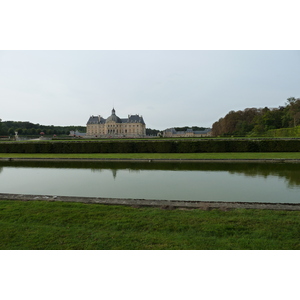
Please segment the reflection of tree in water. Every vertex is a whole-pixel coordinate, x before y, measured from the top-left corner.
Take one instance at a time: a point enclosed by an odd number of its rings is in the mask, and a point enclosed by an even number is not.
[[[131,173],[140,173],[141,170],[139,169],[129,169],[127,170]]]
[[[248,168],[232,170],[228,171],[232,174],[239,173],[251,177],[262,177],[266,178],[270,176],[278,177],[283,178],[286,180],[289,187],[300,186],[300,166],[297,164],[277,164],[275,163],[271,164],[267,164],[261,163],[259,164],[249,165]]]
[[[300,176],[299,171],[297,174],[299,175],[295,176],[295,175],[292,171],[291,173],[286,173],[284,176],[287,182],[289,187],[295,187],[300,186]]]
[[[104,170],[102,169],[91,168],[91,170],[90,168],[91,172],[95,173],[97,172],[101,172]]]
[[[109,169],[112,171],[113,177],[115,180],[116,178],[118,169],[114,169],[116,168],[112,169]],[[91,168],[91,170],[93,173],[97,172],[101,172],[105,169],[101,169]]]
[[[0,174],[3,170],[3,167],[0,166]]]
[[[116,179],[117,173],[117,171],[123,169],[123,168],[114,168],[110,167],[112,168],[104,168],[107,169],[108,169],[112,171],[113,178]],[[141,173],[139,172],[142,170],[138,169],[124,168],[129,172],[130,173]],[[91,167],[91,171],[94,172],[102,172],[105,169],[92,168]]]

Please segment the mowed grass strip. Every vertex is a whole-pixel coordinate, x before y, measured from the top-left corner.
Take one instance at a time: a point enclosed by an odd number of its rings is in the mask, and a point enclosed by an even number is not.
[[[137,208],[122,206],[115,206],[91,204],[33,201],[24,202],[20,201],[0,201],[0,249],[103,249],[107,250],[120,249],[140,250],[145,249],[205,249],[209,250],[218,249],[300,249],[300,212],[261,210],[237,210],[227,211],[213,210],[209,211],[195,210],[165,210],[157,208]]]
[[[259,153],[254,153],[245,152],[241,153],[118,153],[88,154],[82,154],[78,153],[70,154],[34,153],[0,153],[0,158],[48,158],[69,159],[73,158],[84,159],[171,159],[237,159],[300,159],[300,152],[281,152]]]

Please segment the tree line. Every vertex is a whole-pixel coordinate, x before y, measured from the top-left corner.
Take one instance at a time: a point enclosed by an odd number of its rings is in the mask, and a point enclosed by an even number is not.
[[[147,128],[146,129],[146,135],[151,136],[157,136],[157,135],[160,131],[155,129]]]
[[[300,124],[300,98],[290,97],[285,104],[285,106],[280,106],[277,108],[247,108],[243,110],[235,111],[230,111],[225,117],[221,118],[212,125],[212,132],[213,136],[244,136],[251,135],[255,136],[264,135],[268,130],[284,128],[295,127]]]
[[[86,132],[86,126],[63,126],[45,125],[35,124],[30,122],[14,121],[3,121],[2,123],[0,118],[0,136],[8,136],[15,135],[16,130],[18,133],[18,135],[25,136],[29,136],[40,135],[41,131],[46,135],[69,135],[70,131],[78,131],[82,133]],[[148,135],[152,135],[156,136],[160,131],[155,129],[147,128],[145,133]]]
[[[0,120],[0,135],[2,136],[6,136],[15,135],[16,130],[17,131],[19,136],[20,135],[38,135],[42,132],[46,135],[69,135],[70,131],[74,131],[77,130],[81,132],[85,132],[86,131],[86,127],[82,126],[62,126],[46,125],[34,124],[30,122],[14,121],[5,121],[1,122]]]

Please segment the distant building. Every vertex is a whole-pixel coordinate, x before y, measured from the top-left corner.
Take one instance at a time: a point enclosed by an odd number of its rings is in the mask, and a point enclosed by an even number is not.
[[[102,137],[144,137],[146,134],[146,126],[142,116],[136,115],[128,115],[128,118],[119,118],[116,114],[114,108],[111,115],[106,120],[100,116],[91,116],[87,123],[87,136]]]
[[[175,128],[170,128],[163,131],[163,137],[204,137],[211,136],[212,132],[213,131],[209,128],[206,129],[201,131],[195,131],[192,129],[188,129],[185,131],[176,131]]]
[[[81,133],[78,131],[70,131],[70,132],[69,136],[78,137],[83,137],[87,134],[85,133]]]

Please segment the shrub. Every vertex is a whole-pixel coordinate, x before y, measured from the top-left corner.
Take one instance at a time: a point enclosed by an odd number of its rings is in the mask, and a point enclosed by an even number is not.
[[[225,152],[300,152],[300,140],[296,139],[266,139],[256,140],[250,139],[240,140],[230,139],[216,140],[210,139],[208,140],[175,140],[135,141],[58,141],[54,142],[50,141],[26,142],[4,142],[0,143],[0,152],[3,153],[194,153]]]

